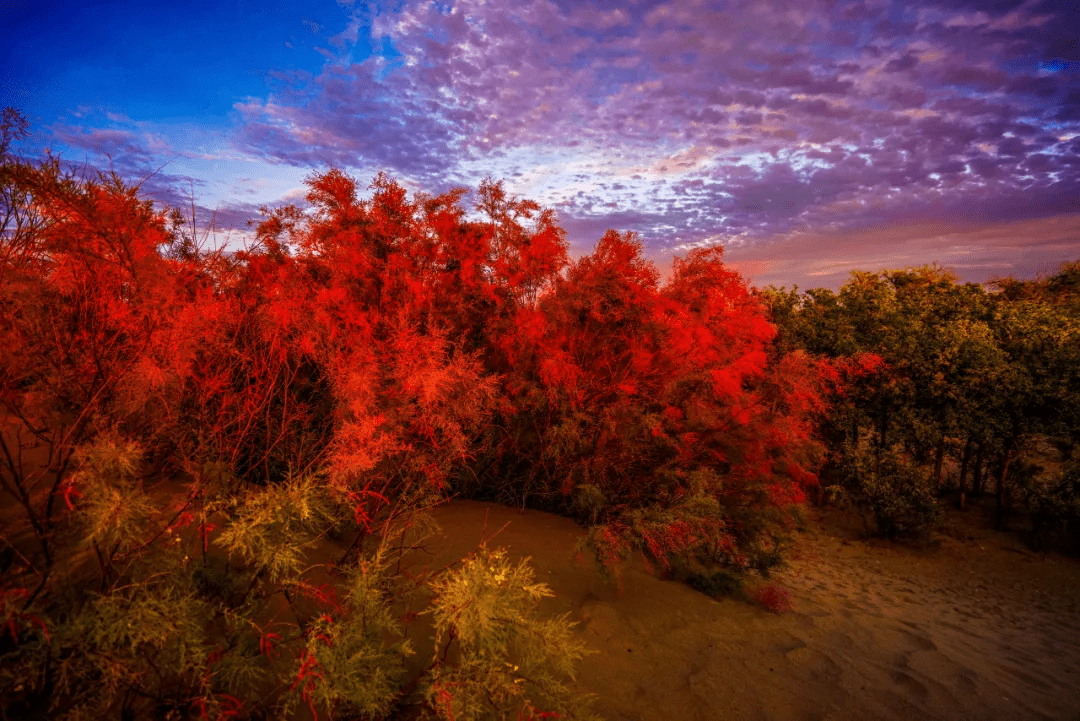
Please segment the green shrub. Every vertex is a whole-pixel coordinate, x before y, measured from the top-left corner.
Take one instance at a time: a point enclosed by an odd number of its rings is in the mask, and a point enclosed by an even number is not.
[[[689,585],[699,591],[714,598],[733,597],[740,597],[744,594],[742,578],[724,571],[709,573],[691,573],[686,580]]]
[[[526,562],[510,563],[504,550],[481,548],[431,585],[435,594],[430,611],[435,621],[435,663],[425,686],[425,698],[440,719],[493,719],[545,717],[580,718],[588,705],[588,698],[574,693],[571,685],[575,662],[586,654],[585,645],[573,637],[572,626],[566,617],[542,620],[535,611],[538,600],[554,595],[546,585],[534,582],[533,575]],[[457,663],[444,663],[452,647],[456,648]]]
[[[916,464],[907,459],[902,452],[895,448],[883,450],[878,453],[863,449],[856,449],[849,445],[845,449],[842,467],[845,496],[864,512],[864,519],[868,525],[872,523],[876,533],[890,539],[903,536],[916,537],[924,535],[941,520],[941,511],[930,476],[930,469]]]
[[[33,598],[27,589],[0,587],[0,718],[180,718],[291,717],[304,705],[318,718],[382,718],[398,713],[460,718],[534,717],[550,711],[568,719],[587,716],[588,699],[572,691],[573,667],[585,652],[566,618],[544,619],[536,611],[536,602],[552,592],[534,579],[526,562],[510,563],[504,551],[482,549],[448,568],[417,578],[401,571],[401,554],[434,527],[424,509],[404,508],[375,527],[352,506],[359,496],[327,485],[321,472],[298,475],[260,487],[192,482],[187,493],[154,510],[139,482],[140,449],[116,436],[106,434],[80,451],[75,485],[85,497],[73,506],[66,546],[53,546],[68,557],[62,591]],[[416,615],[410,608],[432,617],[436,656],[430,664],[416,669],[405,664],[424,625],[406,627]],[[329,536],[357,539],[337,565],[315,560],[326,553]],[[127,495],[141,500],[136,512],[128,512]],[[125,483],[126,496],[111,493]]]
[[[1037,549],[1041,549],[1049,537],[1064,535],[1067,545],[1080,547],[1080,463],[1069,463],[1056,479],[1046,480],[1038,479],[1033,476],[1025,477],[1019,487],[1021,497],[1031,514],[1032,534],[1032,545]]]

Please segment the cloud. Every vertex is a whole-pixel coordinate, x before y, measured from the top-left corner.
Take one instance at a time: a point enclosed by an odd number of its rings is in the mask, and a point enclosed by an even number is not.
[[[937,3],[889,9],[875,2],[802,4],[735,2],[722,7],[695,0],[633,4],[614,10],[591,4],[534,0],[515,4],[461,0],[450,5],[413,2],[370,19],[373,46],[386,39],[396,55],[375,55],[359,63],[328,63],[317,76],[295,75],[270,96],[237,105],[244,122],[235,142],[243,151],[295,166],[381,167],[425,185],[476,182],[474,170],[482,165],[531,188],[538,178],[521,157],[556,150],[593,162],[593,173],[627,176],[620,186],[578,191],[571,201],[557,191],[561,180],[545,170],[546,195],[581,229],[605,222],[639,231],[655,251],[706,237],[765,238],[822,226],[840,229],[905,219],[967,219],[986,212],[1001,220],[1062,211],[1079,188],[1076,145],[1060,142],[1061,130],[1077,133],[1075,73],[1038,74],[1036,67],[1046,30],[1059,18],[1050,4],[1026,3],[996,11]],[[620,209],[641,201],[651,204],[631,228]],[[339,42],[354,42],[361,28],[354,21]],[[662,187],[661,178],[697,183]],[[580,183],[569,173],[562,174],[563,187]]]
[[[129,127],[97,127],[60,123],[47,128],[51,145],[63,148],[59,155],[63,166],[80,178],[93,179],[114,172],[130,185],[137,185],[141,196],[152,199],[162,209],[167,206],[180,209],[186,217],[190,215],[193,204],[200,231],[211,225],[225,237],[241,238],[248,233],[247,220],[259,217],[258,207],[266,202],[237,203],[229,202],[210,207],[201,200],[211,189],[211,180],[197,172],[178,170],[187,161],[203,164],[219,165],[223,162],[244,162],[234,154],[196,151],[188,149],[177,151],[170,139],[158,132],[144,128],[125,115],[84,107],[73,116],[88,121],[101,116],[116,124],[123,123]]]
[[[88,128],[76,126],[59,126],[54,129],[53,137],[58,141],[72,148],[83,150],[95,155],[115,155],[123,161],[144,161],[151,157],[151,153],[142,146],[140,137],[134,132],[118,129],[96,128]]]
[[[718,241],[752,248],[872,234],[875,228],[1006,227],[1070,213],[1080,192],[1080,73],[1075,72],[1077,17],[1053,1],[982,3],[948,0],[911,3],[735,0],[722,4],[704,0],[620,3],[538,0],[516,2],[401,0],[377,11],[340,2],[350,16],[339,28],[305,24],[325,41],[323,66],[315,71],[284,68],[272,74],[268,93],[236,102],[230,150],[195,148],[144,131],[117,114],[114,128],[63,128],[63,143],[96,154],[111,149],[115,162],[135,172],[168,155],[193,161],[264,162],[285,170],[343,167],[365,180],[384,169],[413,187],[436,193],[454,185],[475,186],[484,175],[507,179],[508,190],[556,207],[577,248],[589,249],[608,226],[640,233],[652,255],[666,258],[675,250]],[[235,197],[245,202],[269,190],[238,182]],[[862,255],[838,254],[834,265]]]
[[[725,252],[725,261],[760,287],[768,285],[797,285],[802,289],[824,287],[836,290],[847,280],[853,270],[893,269],[937,263],[954,269],[963,281],[983,283],[999,276],[1029,277],[1052,274],[1063,261],[1080,259],[1080,214],[1072,213],[1049,218],[991,223],[903,222],[887,224],[857,232],[816,233],[794,234],[772,242],[732,248]]]

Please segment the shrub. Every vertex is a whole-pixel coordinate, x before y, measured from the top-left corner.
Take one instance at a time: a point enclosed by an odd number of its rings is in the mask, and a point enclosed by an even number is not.
[[[792,610],[793,606],[791,595],[789,591],[778,584],[772,583],[760,587],[755,593],[754,596],[755,601],[768,610],[774,613],[781,614]]]
[[[1066,543],[1080,548],[1080,463],[1071,463],[1066,465],[1056,479],[1039,479],[1032,476],[1025,476],[1020,486],[1020,494],[1031,515],[1032,533],[1032,545],[1037,549],[1041,549],[1048,538],[1065,534]]]
[[[724,571],[709,573],[690,573],[686,581],[689,585],[699,591],[714,598],[733,597],[743,596],[743,584],[742,579],[735,575]]]
[[[941,511],[929,469],[912,463],[898,449],[886,449],[879,453],[865,449],[856,449],[849,444],[845,449],[842,465],[843,482],[848,497],[867,514],[864,518],[868,524],[872,521],[877,534],[891,539],[901,536],[920,537],[940,521]]]
[[[194,713],[209,719],[254,713],[289,718],[299,705],[307,705],[314,716],[380,718],[392,713],[430,713],[443,718],[497,718],[557,713],[564,718],[587,718],[588,699],[572,691],[573,665],[585,652],[565,617],[548,619],[537,614],[536,602],[552,592],[534,579],[526,561],[511,564],[504,551],[482,548],[456,565],[417,579],[400,570],[403,546],[389,542],[391,530],[424,534],[431,521],[414,508],[388,519],[374,535],[355,517],[349,492],[324,484],[325,474],[312,472],[235,495],[235,482],[201,494],[196,483],[188,495],[200,501],[170,511],[164,521],[152,513],[116,514],[114,505],[86,500],[74,506],[71,545],[113,543],[105,557],[98,553],[98,576],[76,568],[62,591],[32,599],[24,588],[0,590],[0,715],[13,716],[156,718]],[[84,492],[107,492],[119,478],[130,484],[139,471],[138,453],[131,444],[110,436],[77,453],[82,465],[74,475]],[[432,617],[436,655],[429,665],[409,671],[404,661],[414,653],[402,607],[417,608]],[[341,531],[360,540],[336,568],[312,558],[325,552],[327,537]],[[105,514],[118,519],[109,537],[100,535]]]
[[[619,563],[634,551],[641,553],[647,564],[655,564],[663,571],[691,583],[697,572],[688,569],[701,566],[712,571],[724,568],[740,573],[754,568],[765,576],[782,561],[781,550],[793,517],[791,506],[755,506],[749,509],[740,507],[722,494],[723,478],[713,471],[700,470],[682,474],[686,490],[664,505],[659,504],[607,514],[607,523],[590,526],[586,538],[604,572],[618,574]]]
[[[425,685],[425,697],[440,719],[493,719],[547,717],[570,718],[586,711],[588,698],[574,694],[568,681],[572,681],[575,662],[584,656],[587,648],[572,636],[572,624],[564,617],[544,620],[538,617],[535,604],[552,593],[544,584],[536,583],[526,562],[510,563],[504,550],[481,548],[432,585],[435,596],[431,605],[436,635],[436,663]],[[442,663],[452,645],[457,649],[457,663]]]

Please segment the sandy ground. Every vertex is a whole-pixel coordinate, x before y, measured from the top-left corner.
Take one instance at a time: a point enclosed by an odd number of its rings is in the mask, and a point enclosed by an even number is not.
[[[814,719],[1045,719],[1080,720],[1080,559],[1029,553],[1017,537],[987,530],[978,510],[952,514],[946,532],[917,548],[859,539],[834,518],[811,511],[805,531],[797,535],[787,566],[772,576],[792,592],[795,610],[779,616],[741,600],[713,600],[682,584],[658,578],[634,563],[624,572],[621,590],[598,574],[591,560],[576,560],[575,546],[583,531],[571,521],[547,514],[472,502],[453,502],[435,512],[443,533],[430,540],[431,568],[461,556],[500,529],[488,546],[507,546],[512,556],[530,556],[538,578],[548,583],[557,596],[545,602],[544,611],[570,614],[587,645],[597,652],[579,665],[578,684],[596,695],[595,711],[611,721],[663,719],[809,720]]]

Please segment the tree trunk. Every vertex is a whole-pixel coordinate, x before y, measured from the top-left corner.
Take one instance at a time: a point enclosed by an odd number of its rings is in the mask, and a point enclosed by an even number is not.
[[[935,452],[934,477],[935,492],[940,495],[942,484],[941,477],[944,457],[945,439],[943,435],[938,441]]]
[[[971,458],[973,442],[970,436],[966,442],[962,457],[959,478],[959,490],[960,492],[959,505],[960,510],[966,510],[966,477],[969,464]]]
[[[888,410],[884,406],[881,410],[879,420],[879,439],[878,448],[879,452],[885,448],[888,428]]]
[[[1012,443],[1008,442],[1003,449],[1002,454],[1001,467],[996,489],[995,520],[995,530],[1005,530],[1006,512],[1004,503],[1008,469],[1012,459]]]
[[[974,470],[973,471],[972,495],[977,497],[982,495],[983,487],[983,472],[984,450],[984,443],[980,441],[977,448]]]

